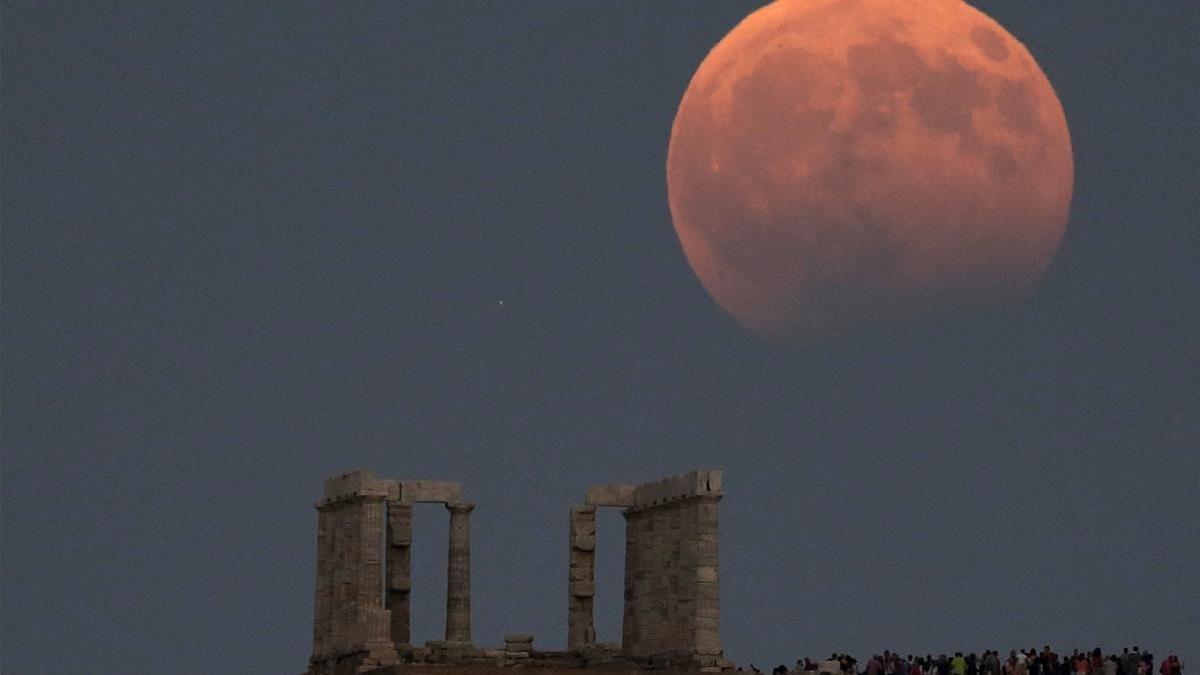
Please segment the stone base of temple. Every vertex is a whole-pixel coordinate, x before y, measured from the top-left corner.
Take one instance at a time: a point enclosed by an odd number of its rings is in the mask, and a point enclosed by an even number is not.
[[[511,668],[498,668],[493,665],[397,665],[370,671],[370,675],[510,675],[524,671],[533,675],[695,675],[696,670],[656,670],[635,665],[614,663],[606,665],[595,665],[586,669],[558,667],[552,665],[529,667],[523,670]]]
[[[691,672],[721,672],[727,670],[734,670],[734,664],[725,659],[722,653],[703,654],[691,651],[678,651],[657,654],[644,659],[635,660],[655,670],[669,670]]]
[[[718,654],[703,655],[692,652],[669,652],[646,657],[630,657],[623,655],[616,644],[597,644],[574,650],[558,651],[513,650],[519,643],[507,643],[505,649],[482,649],[467,643],[432,641],[423,646],[401,645],[397,651],[398,660],[388,663],[379,662],[378,657],[361,653],[361,659],[345,658],[335,662],[327,660],[321,664],[323,669],[310,668],[305,675],[357,675],[362,672],[371,675],[456,675],[468,673],[508,675],[516,668],[535,669],[538,675],[579,674],[583,672],[610,675],[630,675],[653,672],[657,675],[676,673],[723,672],[736,670],[735,665]]]
[[[305,671],[305,675],[354,675],[377,672],[382,668],[396,666],[402,663],[401,654],[389,643],[363,645],[361,650],[333,654],[310,660],[309,668]]]

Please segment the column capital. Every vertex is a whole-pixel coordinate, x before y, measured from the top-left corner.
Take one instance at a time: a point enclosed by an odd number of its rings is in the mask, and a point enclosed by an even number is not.
[[[467,502],[459,502],[451,503],[447,502],[445,505],[448,511],[452,513],[469,513],[477,506],[473,503]]]

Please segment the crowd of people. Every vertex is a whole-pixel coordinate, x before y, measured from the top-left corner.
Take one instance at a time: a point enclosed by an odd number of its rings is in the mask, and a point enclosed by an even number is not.
[[[829,659],[815,662],[807,658],[797,661],[793,670],[782,664],[772,669],[772,675],[1183,675],[1183,664],[1177,656],[1171,655],[1160,661],[1155,670],[1155,657],[1148,651],[1144,652],[1137,646],[1124,648],[1121,654],[1106,654],[1098,647],[1090,652],[1076,650],[1070,655],[1058,655],[1047,645],[1041,649],[1011,650],[1006,657],[995,650],[986,650],[981,657],[974,653],[963,655],[960,651],[951,657],[945,655],[903,656],[886,651],[872,656],[861,668],[857,660],[846,654],[833,654]],[[752,672],[763,672],[751,665]]]

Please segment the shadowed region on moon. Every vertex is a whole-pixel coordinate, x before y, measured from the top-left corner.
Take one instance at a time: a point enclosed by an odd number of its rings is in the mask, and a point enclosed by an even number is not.
[[[719,43],[700,66],[682,100],[672,131],[668,161],[669,199],[675,226],[690,264],[717,303],[747,327],[780,341],[808,342],[868,324],[960,309],[1011,303],[1029,294],[1061,241],[1072,191],[1073,167],[1066,121],[1050,84],[1024,47],[987,16],[957,0],[782,0],[754,12]]]

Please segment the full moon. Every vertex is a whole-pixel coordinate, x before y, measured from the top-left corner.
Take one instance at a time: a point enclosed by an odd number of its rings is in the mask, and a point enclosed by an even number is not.
[[[672,128],[667,163],[669,203],[675,228],[689,263],[715,302],[747,328],[778,342],[809,343],[879,323],[1012,304],[1029,297],[1056,251],[1065,230],[1073,183],[1073,158],[1064,112],[1051,84],[1024,46],[994,20],[959,0],[780,0],[753,12],[716,45],[698,68],[683,97]]]

